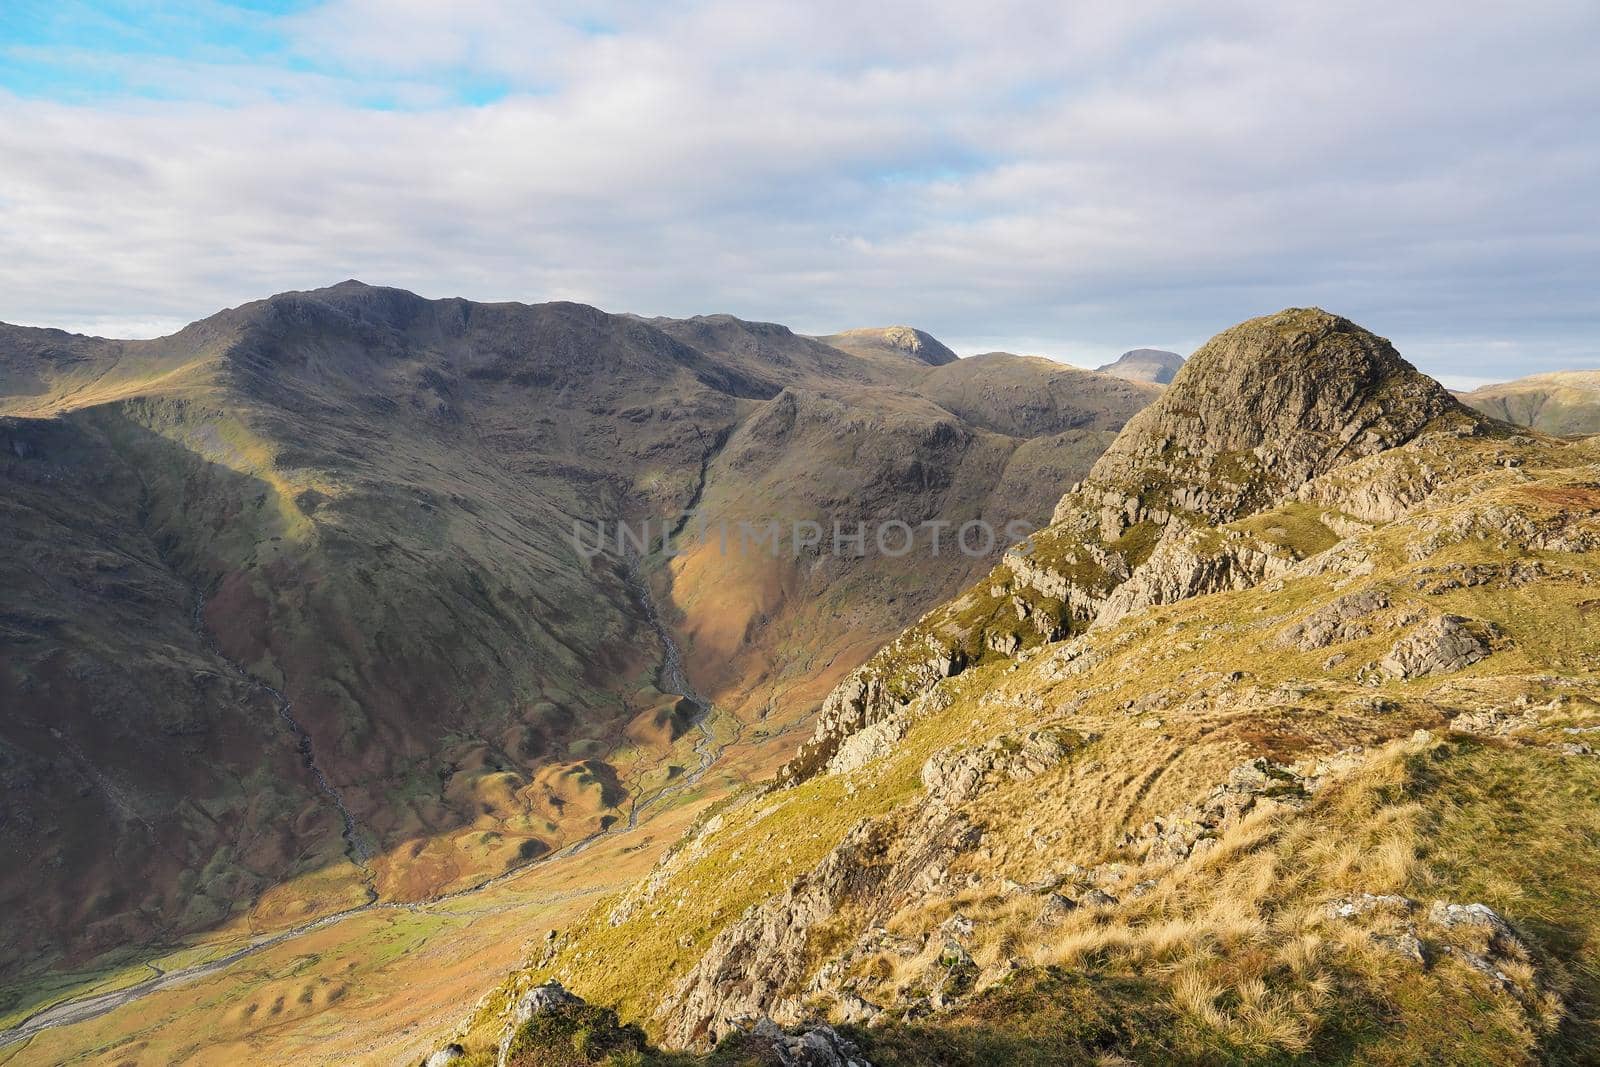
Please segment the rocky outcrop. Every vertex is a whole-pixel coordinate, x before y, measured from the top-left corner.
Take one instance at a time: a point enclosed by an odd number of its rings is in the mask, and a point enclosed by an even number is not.
[[[799,877],[781,895],[754,907],[715,938],[703,957],[656,1011],[670,1046],[706,1048],[726,1035],[742,1031],[751,1020],[782,1011],[778,1004],[802,984],[807,942],[814,928],[834,915],[845,900],[872,892],[880,870],[886,865],[891,839],[886,823],[866,822],[857,825],[815,869]]]
[[[1234,589],[1245,589],[1290,572],[1299,561],[1281,550],[1235,531],[1217,532],[1189,526],[1171,525],[1150,558],[1108,597],[1093,620],[1092,629],[1104,629],[1151,607]]]
[[[967,666],[964,651],[938,641],[923,621],[891,642],[864,664],[845,677],[826,697],[819,712],[812,737],[778,772],[773,782],[778,787],[808,778],[826,767],[847,737],[887,718],[941,680],[959,673]]]
[[[986,790],[1002,782],[1023,781],[1050,770],[1091,739],[1076,731],[1046,726],[1019,736],[1008,735],[974,748],[942,750],[929,757],[921,771],[925,794],[917,805],[856,825],[815,869],[797,878],[782,894],[749,910],[715,938],[706,953],[656,1011],[671,1047],[704,1047],[747,1027],[750,1020],[769,1015],[781,1022],[799,1022],[803,1015],[798,995],[807,987],[808,968],[816,963],[808,951],[813,933],[845,909],[865,928],[893,913],[909,899],[919,898],[945,882],[953,859],[977,846],[981,835],[961,810]]]
[[[1441,385],[1413,369],[1386,341],[1339,317],[1315,308],[1289,310],[1243,323],[1213,338],[1189,360],[1166,394],[1133,420],[1092,470],[1087,485],[1116,488],[1222,523],[1274,503],[1318,475],[1346,463],[1406,444],[1438,416],[1463,410]]]
[[[529,990],[516,1000],[497,1046],[497,1067],[511,1067],[518,1030],[537,1017],[586,1005],[582,999],[570,993],[558,982],[552,980]]]
[[[589,1004],[552,981],[528,991],[518,1000],[506,1032],[498,1044],[498,1067],[540,1067],[547,1064],[612,1064],[624,1062],[658,1062],[639,1027],[622,1024],[614,1011]],[[786,1031],[762,1014],[722,1033],[717,1062],[760,1063],[788,1067],[872,1067],[855,1044],[827,1025],[813,1022]],[[454,1043],[429,1056],[423,1067],[444,1067],[465,1057],[465,1048]]]
[[[1378,674],[1389,680],[1403,680],[1458,671],[1486,657],[1490,651],[1488,644],[1471,629],[1467,619],[1452,615],[1435,616],[1400,640],[1377,665]]]
[[[743,1044],[747,1046],[763,1046],[782,1067],[872,1067],[856,1045],[838,1034],[832,1027],[822,1024],[807,1027],[794,1034],[786,1033],[771,1020],[763,1018],[756,1024]]]
[[[1283,646],[1309,652],[1371,636],[1372,632],[1367,620],[1369,616],[1390,606],[1389,597],[1380,589],[1366,589],[1342,596],[1288,627],[1280,634],[1279,643]]]

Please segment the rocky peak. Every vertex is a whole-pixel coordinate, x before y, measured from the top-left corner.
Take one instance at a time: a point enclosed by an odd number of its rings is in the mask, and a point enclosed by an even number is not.
[[[1457,430],[1470,430],[1485,421],[1400,357],[1388,341],[1321,309],[1290,309],[1227,329],[1198,350],[1156,402],[1132,419],[1084,480],[1059,501],[1051,525],[1010,551],[979,587],[930,614],[842,682],[825,700],[813,738],[779,774],[780,783],[799,781],[825,768],[851,734],[879,724],[893,724],[898,709],[945,678],[992,654],[1012,656],[1028,645],[1119,622],[1154,605],[1251,585],[1284,574],[1300,556],[1236,530],[1221,536],[1215,529],[1270,509],[1326,473],[1408,443],[1431,426],[1453,418]]]
[[[1315,308],[1294,308],[1239,324],[1215,336],[1188,361],[1159,400],[1133,419],[1092,471],[1084,486],[1098,496],[1107,492],[1138,497],[1146,511],[1187,512],[1212,521],[1229,521],[1274,502],[1312,478],[1345,463],[1404,444],[1434,419],[1453,411],[1472,419],[1445,389],[1406,362],[1389,342],[1343,318]]]

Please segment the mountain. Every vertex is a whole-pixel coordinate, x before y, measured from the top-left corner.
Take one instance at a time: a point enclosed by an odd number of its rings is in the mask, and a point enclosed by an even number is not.
[[[1162,384],[1170,383],[1184,364],[1183,358],[1176,353],[1155,349],[1141,348],[1125,352],[1115,361],[1097,368],[1099,372],[1130,380]]]
[[[821,342],[851,353],[868,358],[881,353],[909,356],[929,366],[941,366],[956,362],[959,357],[951,350],[929,334],[908,326],[893,326],[882,328],[859,328],[820,338]]]
[[[3,1007],[29,1004],[60,969],[128,967],[148,948],[293,929],[338,911],[458,892],[777,765],[831,686],[906,623],[986,570],[997,552],[935,560],[755,552],[724,558],[685,536],[687,510],[707,525],[871,519],[1045,523],[1059,487],[1079,478],[1151,393],[1103,380],[1075,398],[1054,366],[995,364],[1007,388],[990,396],[943,375],[944,347],[918,331],[882,331],[858,353],[729,315],[652,321],[569,303],[533,305],[436,300],[352,281],[230,308],[158,341],[120,341],[0,325],[0,707],[0,827]],[[617,523],[649,524],[649,544],[625,541]],[[955,392],[970,400],[970,415],[940,405]],[[667,529],[685,543],[675,556],[659,550]]]
[[[1374,334],[1318,309],[1292,309],[1235,326],[1207,343],[1056,507],[1052,525],[1013,548],[989,574],[894,639],[830,693],[812,739],[781,774],[709,811],[645,878],[562,930],[473,1010],[455,1033],[466,1063],[535,1064],[589,1041],[648,1063],[857,1063],[1586,1062],[1600,1039],[1600,982],[1585,953],[1600,924],[1590,885],[1600,870],[1600,640],[1591,624],[1600,578],[1600,492],[1596,444],[1521,432],[1467,409]]]
[[[1463,402],[1476,409],[1508,422],[1559,435],[1580,435],[1600,433],[1600,371],[1564,371],[1532,376],[1507,383],[1485,386],[1460,396]]]

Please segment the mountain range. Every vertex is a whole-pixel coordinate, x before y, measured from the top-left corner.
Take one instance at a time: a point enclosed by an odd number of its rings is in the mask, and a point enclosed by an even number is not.
[[[1000,352],[961,359],[930,335],[903,325],[812,337],[728,316],[641,319],[574,304],[481,304],[348,283],[231,308],[158,341],[117,341],[0,325],[0,702],[4,934],[0,973],[0,1057],[9,1063],[396,1062],[443,1064],[904,1064],[1581,1062],[1600,1041],[1592,882],[1600,873],[1600,647],[1591,624],[1600,596],[1600,456],[1567,419],[1530,429],[1553,405],[1462,403],[1371,332],[1320,309],[1291,309],[1226,329],[1185,361],[1138,349],[1099,373]],[[843,524],[1030,530],[979,552],[837,552],[812,543],[729,552],[717,534]]]
[[[676,524],[690,507],[712,528],[745,520],[1047,520],[1057,485],[1080,476],[1154,390],[1045,361],[999,357],[966,363],[915,329],[857,330],[824,341],[726,316],[650,321],[574,304],[479,304],[348,283],[231,308],[159,341],[118,341],[0,326],[0,563],[7,592],[0,628],[2,902],[8,916],[0,963],[14,977],[220,929],[265,933],[371,902],[420,900],[468,887],[637,818],[676,794],[730,745],[758,764],[788,750],[780,738],[881,641],[987,568],[988,560],[717,553],[709,540],[672,557],[616,542],[589,556],[576,533],[619,522]]]

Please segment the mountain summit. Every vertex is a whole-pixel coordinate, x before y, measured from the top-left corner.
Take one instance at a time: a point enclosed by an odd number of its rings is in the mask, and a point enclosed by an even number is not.
[[[908,326],[892,326],[880,328],[859,328],[820,338],[823,342],[837,348],[860,355],[869,351],[894,352],[908,355],[930,366],[940,366],[954,362],[959,358],[956,353],[928,333]]]
[[[1185,362],[1177,353],[1158,349],[1140,348],[1123,353],[1116,361],[1097,368],[1099,372],[1130,380],[1162,384],[1170,383]]]
[[[1316,308],[1297,308],[1246,321],[1212,338],[1185,364],[1161,398],[1134,418],[1095,466],[1085,484],[1090,491],[1136,491],[1143,511],[1152,509],[1152,495],[1166,498],[1166,508],[1191,511],[1222,520],[1239,516],[1240,509],[1269,502],[1333,466],[1405,443],[1433,418],[1462,408],[1447,391],[1400,357],[1389,342],[1343,318]]]

